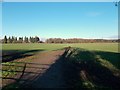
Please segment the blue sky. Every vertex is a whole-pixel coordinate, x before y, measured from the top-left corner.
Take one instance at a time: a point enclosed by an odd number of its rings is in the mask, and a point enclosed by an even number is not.
[[[1,34],[2,30],[2,3],[0,1],[0,38],[1,40],[2,32]]]
[[[66,2],[53,2],[44,2],[46,3],[40,2],[14,2],[6,2],[2,4],[2,20],[3,28],[2,35],[13,36],[38,36],[44,38],[91,38],[109,38],[116,37],[118,33],[118,10],[115,6],[113,2]]]
[[[120,0],[2,0],[5,2],[109,2],[118,1]]]

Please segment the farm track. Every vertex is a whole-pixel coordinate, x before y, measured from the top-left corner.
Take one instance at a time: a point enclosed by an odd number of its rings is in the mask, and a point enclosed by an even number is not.
[[[64,86],[63,73],[62,75],[63,71],[63,66],[62,68],[63,59],[62,61],[63,57],[62,56],[64,52],[64,50],[58,50],[56,51],[41,52],[37,54],[36,54],[32,60],[32,61],[29,62],[32,64],[27,64],[23,75],[21,79],[18,83],[20,86],[21,87],[25,87],[46,88],[46,87],[51,88],[59,87]],[[18,60],[18,62],[23,62],[27,63],[29,61],[25,61],[21,59],[22,60]],[[14,83],[13,82],[15,81],[11,79],[12,80],[6,80],[8,82]],[[19,78],[20,76],[20,74],[19,74],[14,78]],[[5,80],[2,80],[5,82],[2,83],[6,83]]]
[[[62,63],[63,63],[62,57],[61,57],[64,52],[63,50],[61,51],[51,51],[53,52],[46,54],[48,53],[43,53],[44,57],[40,58],[42,60],[36,59],[36,61],[35,62],[39,64],[39,63],[42,64],[49,64],[47,65],[41,65],[41,67],[39,66],[41,68],[36,69],[36,68],[29,69],[26,71],[30,71],[29,70],[36,72],[34,73],[38,73],[39,74],[34,74],[34,77],[33,75],[29,76],[29,78],[33,78],[32,80],[34,81],[30,82],[26,85],[27,84],[23,84],[22,88],[23,87],[27,87],[25,86],[29,87],[36,88],[51,88],[60,87],[65,84],[64,83],[63,77],[64,77],[62,73],[63,73]],[[23,77],[24,79],[26,75],[26,78],[28,78],[28,75],[27,74]],[[42,68],[44,69],[41,69]]]

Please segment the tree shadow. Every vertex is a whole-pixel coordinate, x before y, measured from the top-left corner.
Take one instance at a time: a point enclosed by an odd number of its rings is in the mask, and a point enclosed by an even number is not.
[[[5,86],[1,89],[5,90],[14,89],[22,88],[21,89],[26,87],[26,85],[28,85],[33,82],[33,80],[39,76],[41,74],[43,74],[39,71],[46,69],[48,69],[46,68],[50,65],[48,64],[41,64],[35,63],[21,62],[13,62],[9,64],[2,64],[3,66],[7,66],[10,68],[8,69],[9,68],[2,69],[2,71],[6,71],[12,73],[14,73],[15,71],[16,75],[9,75],[9,73],[3,77],[2,76],[2,80],[7,80],[7,83],[3,83],[3,86]],[[20,70],[18,69],[21,68]]]
[[[64,75],[63,77],[64,73],[64,68],[65,62],[64,64],[65,57],[68,51],[66,51],[62,54],[64,55],[58,56],[60,57],[56,60],[55,61],[52,65],[49,65],[51,66],[47,69],[46,70],[46,71],[40,75],[38,75],[32,84],[22,86],[22,87],[29,88],[66,88],[66,86],[67,88],[66,83],[64,79]]]
[[[45,51],[43,49],[37,50],[39,49],[35,50],[3,50],[2,53],[2,62],[8,62],[13,61],[13,60],[27,57],[32,56],[38,52],[43,51]]]
[[[119,69],[120,69],[120,60],[119,59],[120,53],[107,52],[103,52],[99,51],[98,53],[97,51],[95,52],[98,56],[99,54],[103,60],[104,59],[110,62],[116,67]]]
[[[63,55],[60,56],[59,59],[55,60],[57,61],[55,62],[47,68],[45,66],[45,68],[44,72],[39,73],[37,72],[41,72],[40,71],[36,71],[37,75],[30,81],[29,80],[34,76],[30,77],[29,78],[30,73],[22,75],[28,78],[28,84],[26,80],[24,83],[20,84],[21,82],[14,83],[13,85],[17,85],[13,87],[15,88],[18,85],[20,85],[19,88],[67,88],[65,89],[70,88],[87,89],[104,89],[102,88],[111,89],[117,89],[119,90],[120,86],[120,76],[116,76],[114,73],[114,71],[111,71],[111,68],[107,68],[102,62],[99,61],[102,59],[102,54],[96,54],[99,52],[94,51],[90,51],[82,49],[79,49],[71,50],[71,52],[67,49],[66,49]],[[31,70],[33,71],[36,70],[37,68],[33,69]],[[99,55],[101,57],[96,57]],[[38,68],[38,70],[40,70],[40,68]],[[33,73],[31,71],[31,73],[32,75]],[[113,55],[115,54],[114,52]],[[34,65],[33,63],[32,65]],[[25,71],[24,73],[26,73]],[[103,60],[104,62],[104,59]]]
[[[73,53],[68,57],[67,58],[66,65],[67,63],[66,75],[65,75],[68,86],[70,86],[72,88],[77,88],[81,89],[85,88],[89,89],[92,88],[93,89],[98,88],[96,89],[101,88],[111,88],[116,89],[120,88],[120,74],[119,76],[115,76],[114,74],[114,70],[113,72],[108,68],[103,65],[102,64],[98,59],[103,59],[101,58],[100,57],[103,57],[104,53],[107,54],[107,52],[105,53],[104,51],[102,54],[102,51],[99,58],[95,58],[97,57],[97,53],[89,51],[82,49],[78,49],[77,51]],[[114,56],[117,53],[109,53]],[[109,59],[109,56],[110,55],[106,55],[106,57],[108,56]],[[113,59],[110,60],[117,60],[113,58]]]
[[[24,73],[23,77],[19,81],[12,83],[8,85],[3,88],[5,90],[15,88],[13,89],[17,88],[21,88],[19,89],[26,88],[60,88],[64,87],[62,88],[66,87],[66,84],[64,78],[64,68],[65,62],[64,64],[65,57],[67,53],[67,51],[66,51],[62,54],[64,55],[58,56],[60,57],[56,60],[55,61],[54,63],[49,66],[50,65],[47,65],[44,67],[40,67],[42,65],[43,66],[43,64],[39,65],[38,63],[38,66],[41,68],[37,68],[33,69],[35,68],[33,66],[32,69],[30,73],[25,74],[26,72],[25,70]],[[26,77],[28,81],[23,82],[22,80],[25,76]],[[35,74],[33,71],[36,71],[36,74],[35,76],[35,77],[29,75],[31,74]],[[37,64],[33,63],[34,64],[30,63],[32,64],[30,65],[35,65],[35,67],[37,66]],[[42,69],[44,68],[44,70],[43,71],[45,72],[43,72],[39,71]],[[13,80],[14,80],[14,78],[10,78]],[[27,69],[27,66],[26,67]]]

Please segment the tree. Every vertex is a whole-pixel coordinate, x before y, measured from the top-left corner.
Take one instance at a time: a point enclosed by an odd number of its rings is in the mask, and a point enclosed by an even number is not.
[[[31,43],[34,43],[35,42],[35,38],[31,37],[29,39]]]
[[[22,43],[23,41],[23,37],[19,37],[19,41],[17,42]]]
[[[30,36],[29,41],[32,42],[32,37],[31,38]]]
[[[14,39],[14,37],[13,35],[11,40],[12,40],[13,43]]]
[[[17,43],[17,37],[14,37],[14,41],[12,42]]]
[[[35,42],[35,41],[33,37],[31,39],[32,44],[33,43]]]
[[[35,36],[34,40],[35,38],[35,43],[39,42],[40,38],[39,40],[39,37]]]
[[[4,43],[7,43],[7,36],[5,36],[4,39]]]
[[[25,36],[24,41],[26,43],[30,42],[28,41],[28,37]]]
[[[8,39],[8,43],[12,43],[12,40],[10,36]]]

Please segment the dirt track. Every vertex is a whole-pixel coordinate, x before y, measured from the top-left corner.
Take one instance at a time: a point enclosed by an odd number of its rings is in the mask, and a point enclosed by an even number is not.
[[[25,87],[40,88],[52,88],[65,87],[65,84],[63,74],[64,67],[63,66],[63,59],[62,55],[64,54],[64,50],[59,50],[55,51],[51,51],[45,52],[41,52],[33,56],[27,58],[31,58],[33,59],[29,62],[33,64],[27,64],[26,67],[24,74],[22,78],[22,79],[29,80],[27,81],[19,81],[19,85],[20,83],[21,87]],[[27,62],[29,61],[25,61],[21,59],[20,58],[19,62]],[[32,68],[27,68],[29,67],[34,67]],[[30,73],[27,73],[28,72]]]
[[[42,71],[42,74],[36,75],[35,75],[36,77],[32,83],[28,85],[28,87],[37,88],[56,88],[65,87],[65,85],[63,73],[63,66],[62,68],[63,64],[63,59],[62,54],[65,52],[62,50],[57,51],[45,52],[41,53],[39,57],[42,57],[37,59],[33,62],[39,64],[48,64],[49,66],[46,65],[45,67],[44,65],[41,67],[47,68],[43,70],[37,69],[35,69],[33,70],[38,72],[36,73],[41,73]]]

